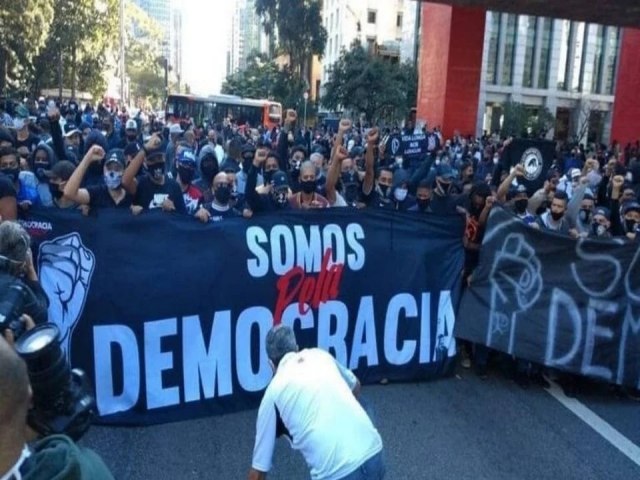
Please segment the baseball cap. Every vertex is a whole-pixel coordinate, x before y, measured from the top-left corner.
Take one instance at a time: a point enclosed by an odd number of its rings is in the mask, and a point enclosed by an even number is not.
[[[640,212],[640,205],[638,202],[632,201],[631,202],[627,202],[622,205],[622,213],[623,215],[630,211],[635,211]]]
[[[574,168],[570,170],[570,178],[572,179],[579,178],[581,175],[581,171],[579,170],[580,169]]]
[[[594,211],[593,217],[594,216],[595,217],[599,215],[604,216],[608,221],[610,218],[610,212],[608,208],[604,207],[597,207]]]
[[[446,164],[441,164],[437,167],[436,174],[437,176],[442,178],[446,180],[452,180],[454,177],[453,171],[450,165]]]
[[[130,119],[128,120],[127,120],[125,128],[127,130],[136,130],[137,132],[137,124],[135,120],[131,119]]]
[[[171,134],[180,134],[184,133],[184,132],[180,126],[179,124],[174,124],[170,127],[169,132]]]
[[[115,162],[121,164],[124,168],[125,164],[125,160],[124,153],[123,149],[112,149],[107,154],[105,162],[105,166],[111,163]]]
[[[79,134],[81,133],[74,122],[67,122],[64,127],[64,137],[68,137],[74,134]]]
[[[275,190],[276,189],[290,186],[289,185],[289,184],[287,176],[285,172],[278,170],[273,174],[272,179],[272,184]]]
[[[196,164],[196,159],[194,153],[189,149],[183,149],[179,154],[177,158],[177,163],[193,165],[194,167]]]
[[[69,179],[75,170],[75,165],[71,162],[67,160],[57,161],[50,170],[45,171],[45,175],[49,178],[56,178],[65,181]]]

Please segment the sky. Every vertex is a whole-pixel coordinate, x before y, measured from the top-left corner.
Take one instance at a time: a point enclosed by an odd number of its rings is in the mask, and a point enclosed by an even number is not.
[[[206,95],[219,93],[226,71],[226,61],[227,43],[233,16],[233,0],[173,0],[173,4],[182,10],[183,32],[183,74],[184,82],[190,85],[192,93]]]

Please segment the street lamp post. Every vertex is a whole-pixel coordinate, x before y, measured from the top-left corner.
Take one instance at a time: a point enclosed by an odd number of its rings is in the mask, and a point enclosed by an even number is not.
[[[306,90],[303,95],[304,101],[304,124],[303,124],[306,128],[307,118],[307,101],[308,103],[309,94]]]

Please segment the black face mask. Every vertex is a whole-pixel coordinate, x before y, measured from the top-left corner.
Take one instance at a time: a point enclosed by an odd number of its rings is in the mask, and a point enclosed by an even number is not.
[[[201,171],[203,178],[207,180],[209,184],[217,174],[219,171],[218,167],[213,163],[202,163],[201,166]]]
[[[579,218],[581,222],[585,223],[589,223],[591,219],[592,212],[588,209],[581,209],[579,212]]]
[[[49,189],[53,199],[59,200],[63,195],[63,192],[59,189],[59,185],[57,184],[53,184],[49,183]]]
[[[263,173],[263,177],[265,185],[267,185],[271,183],[272,178],[274,174],[277,170],[265,170]]]
[[[417,203],[419,210],[423,212],[427,210],[430,204],[430,199],[417,199]]]
[[[515,210],[518,214],[522,214],[526,213],[527,208],[528,204],[528,199],[519,199],[514,201]]]
[[[12,184],[13,183],[17,182],[19,177],[20,170],[19,166],[15,168],[4,168],[0,171],[11,180]]]
[[[195,175],[195,173],[194,169],[185,167],[180,165],[178,165],[177,170],[180,177],[180,180],[185,184],[190,184],[192,181]]]
[[[214,191],[214,196],[217,202],[222,205],[227,205],[231,197],[231,189],[229,185],[219,185]]]
[[[151,178],[155,180],[162,180],[165,170],[165,166],[164,162],[159,162],[157,163],[148,164],[147,167],[148,172]]]
[[[438,180],[436,180],[438,187],[442,195],[447,195],[449,194],[452,187],[452,183],[445,183]]]
[[[558,221],[564,216],[564,212],[559,212],[561,213],[551,211],[550,214],[552,218],[554,221]]]
[[[602,225],[596,222],[592,224],[592,231],[594,235],[599,237],[604,236],[605,236],[608,230],[607,229],[605,225]]]
[[[390,191],[390,187],[387,185],[378,184],[380,191],[384,197],[387,197]]]
[[[47,163],[37,163],[33,166],[35,166],[35,174],[38,181],[42,183],[46,183],[48,182],[48,178],[45,173],[50,167],[51,166]]]
[[[134,142],[136,140],[137,136],[136,134],[127,134],[126,137],[129,142]]]
[[[636,228],[636,224],[635,220],[625,220],[624,225],[625,223],[625,229],[627,233],[632,233],[634,232]]]
[[[311,180],[313,181],[301,181],[300,184],[301,189],[304,193],[309,194],[315,192],[317,184],[315,180]]]

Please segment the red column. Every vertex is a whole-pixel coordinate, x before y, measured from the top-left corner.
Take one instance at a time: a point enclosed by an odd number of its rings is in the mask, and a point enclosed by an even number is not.
[[[611,140],[617,140],[623,147],[630,142],[635,142],[640,139],[640,55],[640,29],[623,28],[619,57],[619,64],[617,76],[613,109]]]
[[[430,3],[422,3],[422,34],[420,50],[418,100],[417,104],[417,119],[427,121],[429,128],[440,126],[446,139],[450,138],[455,130],[459,130],[462,134],[476,134],[476,128],[482,63],[486,10],[477,8],[459,7]]]

